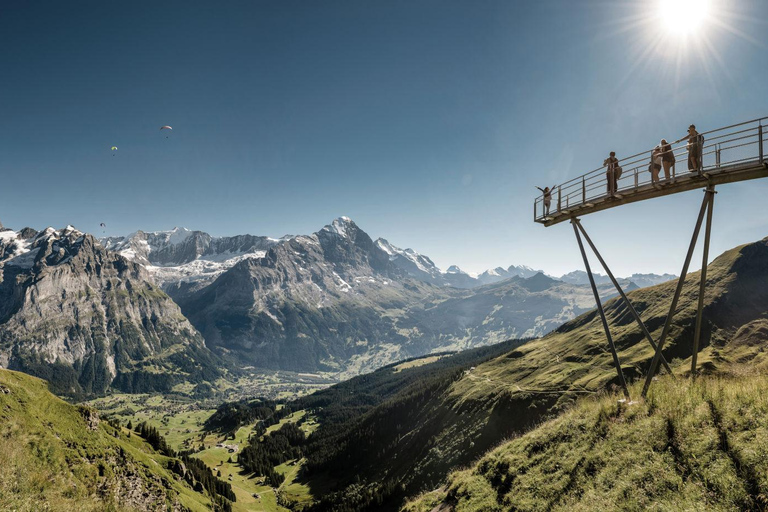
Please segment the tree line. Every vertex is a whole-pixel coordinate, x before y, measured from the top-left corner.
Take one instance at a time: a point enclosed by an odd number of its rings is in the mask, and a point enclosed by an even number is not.
[[[182,452],[178,453],[169,446],[163,436],[159,433],[158,429],[143,421],[135,427],[135,432],[143,438],[157,451],[173,459],[168,464],[168,469],[182,478],[197,492],[207,491],[214,503],[215,510],[223,512],[231,512],[231,502],[236,502],[236,496],[233,491],[230,484],[219,479],[213,473],[201,460],[190,456],[190,452]],[[131,429],[132,425],[129,421],[128,428]]]
[[[249,443],[241,452],[238,457],[238,464],[245,470],[250,473],[265,477],[267,484],[273,487],[278,487],[284,482],[284,476],[275,471],[275,467],[290,460],[296,460],[303,457],[306,437],[299,424],[292,422],[288,422],[272,433],[261,438],[257,436],[252,437]]]

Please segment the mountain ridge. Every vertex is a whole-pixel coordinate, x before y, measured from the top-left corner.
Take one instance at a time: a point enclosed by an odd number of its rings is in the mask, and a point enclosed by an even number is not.
[[[201,336],[182,314],[177,305],[153,283],[144,267],[104,249],[94,237],[68,226],[60,230],[49,228],[39,233],[29,229],[0,232],[0,366],[21,370],[46,378],[58,392],[68,394],[101,393],[111,386],[125,390],[167,389],[184,378],[209,379],[218,374],[212,364],[213,356],[207,349]],[[159,367],[170,371],[163,375],[157,373]]]
[[[164,267],[179,266],[193,262],[197,258],[188,256],[196,254],[201,260],[209,260],[208,256],[217,255],[223,252],[220,247],[236,245],[240,248],[234,256],[257,257],[270,246],[294,237],[289,235],[278,238],[245,234],[241,235],[214,237],[205,232],[176,227],[172,230],[151,232],[137,231],[126,236],[104,237],[100,239],[106,248],[119,252],[128,258],[153,267]],[[434,284],[462,288],[471,288],[515,277],[531,277],[538,273],[547,273],[525,265],[511,265],[505,268],[500,266],[475,274],[466,273],[454,264],[444,270],[439,268],[430,257],[409,248],[401,249],[380,236],[374,243],[390,256],[390,260],[412,277]],[[676,278],[673,274],[632,274],[624,279],[633,282],[641,288]],[[558,276],[549,276],[572,284],[588,284],[586,273],[580,269]],[[341,216],[333,220],[327,227],[331,229],[343,229],[343,224],[354,221],[348,217]],[[195,251],[187,247],[182,250],[169,250],[168,245],[191,244],[187,239],[194,240],[199,250]],[[153,268],[161,285],[174,279],[162,275],[158,268]],[[596,281],[602,284],[610,283],[609,277],[595,272]],[[183,253],[187,258],[172,258],[173,253]],[[172,243],[174,236],[178,241]]]

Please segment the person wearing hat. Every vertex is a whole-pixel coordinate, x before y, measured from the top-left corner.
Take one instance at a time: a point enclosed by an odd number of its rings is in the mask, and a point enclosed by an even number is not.
[[[688,170],[692,172],[699,171],[702,167],[702,154],[704,137],[696,131],[695,125],[691,124],[688,129],[688,135],[677,141],[688,140],[688,143],[686,147],[688,152]]]

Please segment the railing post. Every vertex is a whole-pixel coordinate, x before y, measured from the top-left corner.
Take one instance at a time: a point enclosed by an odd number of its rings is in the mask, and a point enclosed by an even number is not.
[[[637,166],[634,170],[634,185],[635,189],[637,189],[639,185],[638,169]]]
[[[557,207],[558,213],[561,211],[562,203],[561,187],[558,187],[558,202]]]
[[[533,218],[534,222],[536,221],[537,217],[537,206],[538,200],[536,200],[534,201],[533,210]]]
[[[761,122],[758,127],[759,147],[759,159],[760,163],[763,163],[764,158],[763,145],[763,130]]]
[[[721,164],[721,146],[719,143],[716,148],[716,167],[718,167],[719,168]]]
[[[582,204],[585,204],[586,202],[586,193],[585,176],[582,176],[582,195],[583,197]]]

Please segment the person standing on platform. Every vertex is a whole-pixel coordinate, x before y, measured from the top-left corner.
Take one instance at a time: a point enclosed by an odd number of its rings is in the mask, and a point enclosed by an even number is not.
[[[671,145],[664,139],[660,140],[661,152],[661,158],[664,172],[665,176],[665,180],[670,180],[670,170],[675,163],[675,158],[672,149]]]
[[[649,170],[652,176],[652,183],[655,187],[659,182],[659,173],[662,167],[662,145],[658,145],[652,150],[651,157],[651,162],[649,168]]]
[[[605,160],[603,165],[607,167],[606,175],[607,185],[607,192],[609,196],[614,196],[618,187],[619,171],[618,160],[615,155],[615,152],[611,151],[608,159]]]
[[[552,191],[555,186],[551,187],[553,188],[547,187],[543,189],[539,187],[535,187],[543,193],[543,202],[545,213],[544,211],[545,216],[549,216],[550,207],[551,203]]]
[[[688,142],[686,147],[688,152],[688,170],[691,172],[699,171],[702,167],[702,154],[704,141],[704,137],[696,131],[695,125],[691,124],[688,129],[688,135],[675,142],[680,142],[684,140]]]

